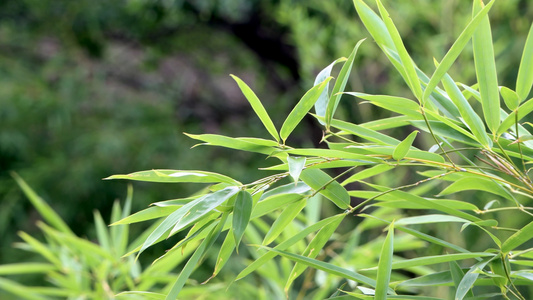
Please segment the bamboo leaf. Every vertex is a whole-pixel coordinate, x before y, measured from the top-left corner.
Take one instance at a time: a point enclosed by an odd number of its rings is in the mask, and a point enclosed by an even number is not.
[[[366,28],[380,47],[382,48],[386,47],[390,49],[395,49],[394,43],[390,35],[384,22],[364,1],[360,0],[354,0],[353,2],[360,18],[364,24]]]
[[[401,225],[424,224],[435,223],[448,222],[453,222],[466,223],[471,221],[462,218],[448,215],[432,214],[426,215],[402,218],[396,221],[396,225]]]
[[[419,109],[419,105],[414,101],[406,98],[393,96],[383,95],[371,95],[363,93],[355,92],[345,92],[344,94],[360,98],[366,100],[375,105],[384,108],[393,112],[411,117],[415,119],[422,119]]]
[[[233,229],[230,229],[220,249],[216,262],[215,269],[214,269],[212,277],[216,276],[228,261],[236,246],[233,231]]]
[[[528,96],[533,84],[533,72],[530,71],[533,69],[533,23],[530,28],[529,32],[524,49],[521,60],[516,84],[516,91],[519,96],[521,101],[525,100]]]
[[[488,127],[492,133],[496,133],[500,120],[500,102],[498,88],[498,83],[496,69],[495,60],[491,30],[488,16],[484,16],[480,24],[474,33],[472,39],[475,65],[484,116]],[[476,14],[482,10],[483,1],[473,1],[473,14]]]
[[[0,275],[28,274],[33,273],[47,273],[58,269],[53,265],[45,263],[12,263],[10,264],[6,264],[0,265]]]
[[[486,148],[492,148],[492,143],[491,139],[487,136],[483,122],[477,113],[473,109],[450,76],[447,74],[445,74],[442,79],[443,85],[447,93],[451,100],[455,103],[458,108],[462,118],[473,134],[476,138],[478,142]]]
[[[494,256],[494,254],[487,253],[483,252],[474,252],[470,253],[461,253],[440,255],[434,256],[418,257],[416,258],[392,262],[391,267],[393,269],[403,269],[418,266],[422,266],[435,264],[468,259],[484,257],[490,256]],[[363,269],[366,270],[374,270],[379,267],[372,267],[374,268]]]
[[[295,106],[283,124],[280,132],[280,136],[284,144],[288,137],[304,117],[315,103],[329,82],[333,77],[329,77],[320,84],[315,86],[308,91]]]
[[[379,144],[390,145],[396,145],[401,142],[394,138],[378,132],[373,129],[369,129],[363,126],[362,126],[347,122],[338,120],[332,120],[331,126],[355,135],[365,139]]]
[[[307,246],[301,256],[312,258],[316,258],[325,245],[329,240],[344,218],[337,218],[339,219],[323,227],[316,235]],[[288,277],[287,281],[285,285],[285,291],[289,291],[288,290],[294,280],[304,272],[307,267],[306,265],[300,263],[296,263]]]
[[[347,83],[349,75],[351,71],[356,54],[359,47],[365,39],[362,39],[357,43],[352,52],[343,66],[336,81],[333,89],[332,94],[328,102],[325,117],[326,123],[326,127],[329,128],[333,117],[337,108],[339,102],[343,92]]]
[[[412,144],[418,133],[418,131],[414,131],[406,137],[403,141],[396,146],[392,155],[393,159],[398,161],[404,158],[408,152]]]
[[[147,171],[142,171],[124,175],[113,175],[104,179],[126,179],[131,180],[152,182],[173,183],[185,182],[192,183],[227,183],[240,185],[240,183],[229,177],[220,174],[204,171],[182,170],[151,170]]]
[[[335,275],[344,278],[348,279],[365,284],[372,287],[376,287],[376,282],[372,279],[360,274],[350,270],[342,268],[332,264],[324,262],[318,260],[295,254],[274,248],[271,248],[263,246],[263,248],[268,249],[269,251],[294,261],[325,272],[329,274]],[[395,293],[389,288],[387,288],[385,292]]]
[[[346,189],[324,172],[318,169],[305,169],[300,176],[301,180],[303,181],[313,189],[332,201],[336,205],[340,208],[345,209],[349,207],[350,201],[350,197]]]
[[[465,274],[463,270],[456,261],[453,261],[449,263],[450,267],[450,271],[453,282],[456,289],[459,285]],[[473,297],[473,294],[470,290],[467,294],[468,297]]]
[[[287,156],[289,171],[290,176],[294,179],[295,182],[298,182],[299,178],[300,175],[304,167],[305,167],[306,159],[305,157],[301,157]]]
[[[129,216],[116,222],[111,224],[110,226],[114,226],[124,224],[128,224],[135,223],[167,216],[177,210],[180,206],[167,206],[163,207],[155,206],[143,210]]]
[[[389,287],[390,280],[392,267],[392,260],[394,249],[394,221],[388,226],[388,233],[386,237],[382,247],[377,269],[376,289],[375,298],[373,299],[380,300],[386,300]]]
[[[198,134],[200,135],[193,134],[183,133],[193,139],[194,139],[206,142],[198,145],[205,145],[225,147],[226,148],[259,153],[269,155],[276,150],[278,143],[274,141],[257,138],[237,137],[238,138],[229,137],[221,135],[213,134]]]
[[[232,222],[235,246],[237,250],[238,247],[250,220],[250,218],[253,206],[253,202],[251,194],[247,191],[242,191],[242,190],[237,193],[237,195],[234,206],[233,215],[233,222]]]
[[[473,286],[479,275],[478,271],[483,269],[494,257],[492,257],[483,259],[483,260],[478,262],[471,267],[464,276],[456,290],[456,294],[454,299],[458,300],[462,300],[470,290]]]
[[[243,94],[251,105],[253,109],[265,127],[268,131],[274,138],[279,143],[279,136],[276,128],[264,107],[261,102],[256,95],[246,83],[245,83],[239,78],[233,75],[230,75],[237,83]]]
[[[477,177],[465,177],[456,181],[444,189],[438,196],[446,195],[467,190],[477,190],[484,191],[501,196],[511,201],[515,201],[511,193],[506,189],[499,184],[490,179],[488,179]]]
[[[530,223],[521,228],[520,230],[515,233],[511,236],[503,243],[501,248],[503,253],[507,253],[510,251],[514,250],[521,245],[526,242],[533,238],[533,222],[530,222]]]
[[[500,92],[501,95],[505,103],[509,110],[513,111],[517,108],[521,101],[517,93],[514,91],[504,86],[503,86],[499,88]]]
[[[424,100],[428,99],[430,95],[438,84],[448,71],[469,41],[476,30],[491,8],[495,1],[492,0],[480,11],[475,15],[459,36],[437,67],[428,83],[423,95]],[[460,108],[459,105],[455,104]]]
[[[382,4],[380,0],[376,0],[381,16],[390,35],[392,39],[404,69],[406,75],[408,80],[407,82],[413,93],[418,100],[422,103],[424,103],[422,97],[422,91],[419,79],[417,74],[415,65],[408,53],[405,47],[398,31],[384,6]]]
[[[274,222],[267,233],[262,243],[263,245],[267,245],[273,242],[286,228],[294,219],[306,205],[306,198],[295,203],[290,204],[286,209],[284,209],[280,215]]]
[[[395,167],[392,166],[383,164],[379,164],[379,165],[374,166],[359,172],[351,176],[342,182],[341,185],[344,186],[352,182],[363,180],[370,177],[375,176],[388,171]]]
[[[330,97],[329,92],[329,83],[322,92],[314,106],[316,115],[325,118],[328,102]],[[344,57],[336,60],[329,65],[320,72],[316,77],[314,82],[314,86],[318,85],[331,76],[331,72],[334,65],[338,63],[348,60]],[[323,126],[326,123],[320,120],[318,120]]]
[[[527,101],[518,107],[518,109],[509,114],[502,122],[498,128],[497,133],[499,135],[503,134],[506,131],[511,127],[518,121],[519,121],[530,114],[533,110],[533,98]]]
[[[284,250],[293,245],[304,238],[311,233],[316,231],[333,222],[340,218],[344,218],[344,214],[340,214],[322,220],[314,224],[309,226],[298,232],[294,235],[288,239],[277,245],[274,249],[279,250]],[[273,258],[276,257],[277,253],[272,251],[266,253],[252,262],[243,270],[239,273],[235,279],[235,281],[243,278],[260,267]]]

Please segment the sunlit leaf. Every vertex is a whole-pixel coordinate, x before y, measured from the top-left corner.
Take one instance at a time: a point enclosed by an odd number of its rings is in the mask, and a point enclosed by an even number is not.
[[[287,206],[278,217],[271,226],[264,239],[262,244],[267,245],[273,242],[286,228],[294,219],[306,205],[306,199],[293,203]]]
[[[458,300],[462,300],[470,290],[473,286],[479,275],[478,271],[483,269],[494,257],[489,257],[491,258],[486,258],[478,262],[472,266],[464,276],[456,290],[456,293],[454,299]]]
[[[533,69],[533,23],[530,28],[529,32],[523,52],[521,61],[519,66],[519,70],[516,85],[516,91],[519,96],[521,101],[525,100],[528,96],[533,84],[533,72],[530,71]]]
[[[530,222],[530,223],[524,226],[518,231],[511,236],[503,243],[501,248],[503,253],[506,253],[515,249],[524,243],[528,241],[533,238],[533,222]]]
[[[285,121],[282,126],[280,132],[280,136],[284,144],[288,137],[313,106],[318,99],[318,98],[332,78],[333,77],[329,77],[320,84],[313,87],[303,96],[290,113]]]
[[[261,102],[256,95],[247,84],[237,77],[233,75],[230,75],[237,83],[242,92],[251,105],[253,109],[265,127],[275,140],[279,142],[279,136],[276,128],[264,107]]]
[[[322,92],[315,104],[315,113],[319,116],[325,118],[327,106],[330,97],[329,92],[329,83]],[[333,67],[340,62],[344,62],[348,59],[344,57],[336,60],[329,65],[320,72],[316,77],[314,82],[314,86],[318,85],[331,76],[331,72]],[[319,121],[323,125],[325,125],[325,122]]]
[[[229,177],[216,173],[203,171],[183,170],[150,170],[148,171],[142,171],[124,175],[113,175],[104,179],[126,179],[130,180],[154,182],[175,183],[181,182],[194,183],[221,183],[221,182],[240,185],[240,183]]]
[[[347,192],[345,188],[342,186],[335,180],[321,170],[317,169],[305,169],[300,176],[301,180],[303,181],[313,189],[332,201],[336,205],[340,208],[345,209],[349,207],[350,201],[350,197]]]
[[[408,152],[412,144],[418,133],[418,131],[414,131],[408,135],[403,141],[396,146],[392,155],[393,160],[400,160],[404,158]]]

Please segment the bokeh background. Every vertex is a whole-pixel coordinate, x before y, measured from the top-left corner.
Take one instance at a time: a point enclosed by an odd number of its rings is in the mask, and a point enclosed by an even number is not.
[[[39,217],[11,178],[10,171],[16,171],[56,210],[79,235],[91,237],[93,209],[100,210],[106,219],[115,198],[124,199],[127,182],[101,180],[110,175],[157,168],[209,170],[226,174],[244,182],[250,182],[262,175],[258,168],[268,164],[262,156],[216,148],[202,147],[189,149],[196,143],[181,133],[217,133],[232,136],[269,137],[229,74],[235,74],[249,84],[263,102],[278,127],[304,92],[311,87],[317,72],[339,57],[348,56],[357,41],[369,36],[357,17],[352,1],[296,0],[113,0],[1,0],[0,5],[0,241],[0,264],[25,259],[28,254],[10,248],[19,230],[39,234],[34,222]],[[471,17],[471,2],[455,0],[443,1],[410,0],[385,2],[417,64],[429,75],[433,70],[433,57],[441,59]],[[526,34],[533,19],[533,2],[526,0],[498,1],[490,13],[500,84],[513,87]],[[347,90],[363,91],[367,93],[410,96],[409,91],[370,38],[360,48]],[[199,186],[146,184],[134,183],[134,212],[156,201],[188,196]],[[299,126],[288,143],[295,146],[318,146],[322,132],[310,117]],[[342,100],[338,116],[356,122],[363,122],[381,115],[368,105],[357,105],[351,98]],[[470,63],[471,57],[467,49],[451,72],[454,78],[468,84],[474,81],[474,70]]]

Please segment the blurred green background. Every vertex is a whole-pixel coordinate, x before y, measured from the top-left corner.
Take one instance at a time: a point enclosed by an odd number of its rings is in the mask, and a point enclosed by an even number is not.
[[[114,0],[2,0],[0,4],[0,240],[0,263],[21,260],[25,254],[11,249],[18,230],[36,233],[36,213],[10,176],[10,171],[18,172],[81,236],[91,236],[92,211],[97,208],[107,218],[114,199],[126,197],[126,182],[100,180],[110,175],[157,168],[209,170],[226,174],[244,182],[250,182],[262,175],[257,169],[268,164],[262,156],[215,148],[200,147],[190,150],[195,143],[181,133],[217,133],[233,136],[269,137],[229,74],[235,74],[249,84],[263,102],[278,127],[302,94],[312,86],[316,74],[335,59],[349,54],[357,41],[369,36],[357,17],[352,1],[296,0]],[[470,1],[444,1],[410,0],[385,2],[417,64],[429,75],[433,70],[433,56],[440,60],[471,17]],[[505,0],[497,3],[490,13],[499,71],[499,83],[513,88],[521,53],[533,15],[533,4],[526,0]],[[347,90],[410,96],[409,91],[370,38],[360,48]],[[134,183],[134,212],[155,201],[187,196],[197,190],[199,186],[142,184]],[[380,116],[381,112],[346,98],[337,116],[355,122],[362,122]],[[322,133],[316,123],[310,118],[300,126],[288,142],[293,146],[317,145]],[[473,82],[474,71],[468,49],[451,71],[454,78],[468,84]]]

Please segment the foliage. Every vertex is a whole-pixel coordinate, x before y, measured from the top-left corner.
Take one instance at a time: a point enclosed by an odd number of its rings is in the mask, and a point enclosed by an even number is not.
[[[414,100],[402,96],[374,95],[357,92],[343,93],[394,113],[394,116],[359,124],[335,119],[334,115],[361,42],[357,44],[348,58],[337,60],[319,74],[314,86],[299,100],[278,131],[259,99],[244,82],[234,77],[272,139],[236,138],[212,134],[188,135],[204,144],[260,153],[280,163],[264,169],[275,173],[250,183],[243,183],[220,174],[200,171],[156,170],[113,176],[108,178],[173,183],[201,183],[212,184],[208,190],[192,198],[155,203],[158,207],[170,207],[165,213],[156,213],[150,208],[128,217],[115,224],[126,224],[159,218],[163,220],[135,251],[139,255],[151,245],[188,229],[187,235],[172,250],[178,249],[194,241],[199,244],[165,299],[176,299],[202,258],[218,251],[213,277],[218,275],[240,243],[239,258],[245,250],[251,259],[234,280],[239,280],[256,271],[266,287],[268,279],[278,281],[288,296],[315,299],[344,293],[360,299],[419,299],[412,294],[431,296],[453,295],[456,300],[474,296],[527,299],[531,292],[531,259],[529,245],[532,234],[531,208],[526,206],[533,193],[528,166],[533,160],[531,133],[519,122],[531,111],[529,95],[533,82],[531,61],[533,40],[531,30],[523,54],[516,82],[516,91],[507,87],[499,87],[488,14],[494,4],[474,1],[472,18],[442,59],[435,62],[436,68],[431,77],[424,74],[411,58],[389,13],[378,0],[378,14],[361,0],[354,0],[355,7],[366,28],[412,92]],[[314,104],[316,113],[312,115],[324,126],[324,139],[328,149],[296,148],[286,145],[293,131]],[[470,40],[473,45],[473,66],[478,80],[474,85],[455,82],[447,73]],[[388,130],[403,127],[413,131],[403,141],[387,134]],[[343,62],[343,65],[330,91],[332,65]],[[340,226],[343,221],[353,223],[355,213],[363,220],[354,227]],[[434,146],[420,145],[420,136],[430,137]],[[508,213],[524,214],[515,220],[507,219]],[[296,280],[309,267],[318,271],[309,271],[304,279]],[[466,201],[471,190],[481,197]],[[214,246],[219,237],[224,238],[220,248]],[[384,229],[388,234],[381,234],[374,229]],[[291,177],[295,183],[282,183]],[[500,105],[500,94],[506,106]],[[454,195],[456,199],[443,196]]]
[[[167,260],[187,261],[155,298],[170,299],[185,297],[188,290],[201,291],[207,299],[221,296],[205,294],[220,283],[252,292],[253,297],[264,299],[289,297],[303,299],[346,298],[373,299],[438,299],[448,296],[459,299],[496,297],[510,299],[528,299],[531,295],[531,267],[532,209],[527,204],[533,193],[533,184],[528,175],[533,157],[533,145],[527,123],[520,123],[532,110],[530,94],[532,84],[533,26],[523,50],[515,88],[500,87],[488,13],[493,10],[494,0],[484,5],[474,1],[472,18],[440,61],[421,61],[422,70],[434,62],[436,69],[429,77],[414,63],[421,58],[413,59],[396,26],[379,0],[374,11],[361,0],[353,2],[363,23],[412,93],[409,98],[400,92],[394,96],[344,91],[359,50],[373,45],[368,42],[357,44],[349,56],[335,61],[318,75],[313,86],[293,108],[279,130],[259,99],[242,79],[234,78],[271,138],[235,138],[213,134],[188,134],[204,144],[262,154],[275,163],[265,169],[270,175],[243,183],[228,176],[206,171],[154,170],[114,176],[108,178],[170,183],[196,183],[210,185],[192,197],[156,202],[154,206],[114,222],[113,228],[143,221],[159,219],[132,247],[121,264],[129,265],[135,253],[142,256],[152,246],[168,238],[179,241],[154,264]],[[351,101],[351,96],[394,114],[358,124],[334,118],[341,99]],[[287,145],[294,139],[294,131],[314,105],[314,118],[325,128],[323,141],[328,148],[298,148]],[[448,73],[471,40],[473,45],[473,64],[457,68],[475,72],[477,82],[465,84],[453,80]],[[116,297],[143,297],[148,290],[140,286],[126,286],[131,290]],[[335,80],[331,77],[333,66],[343,64]],[[97,221],[99,236],[105,236],[101,221]],[[66,226],[49,219],[59,231]],[[212,277],[204,273],[206,266],[213,268]],[[53,236],[41,226],[55,248]],[[407,131],[406,138],[397,139],[396,134]],[[40,209],[45,219],[50,210]],[[11,281],[4,286],[19,287]],[[198,279],[210,282],[199,286]]]

